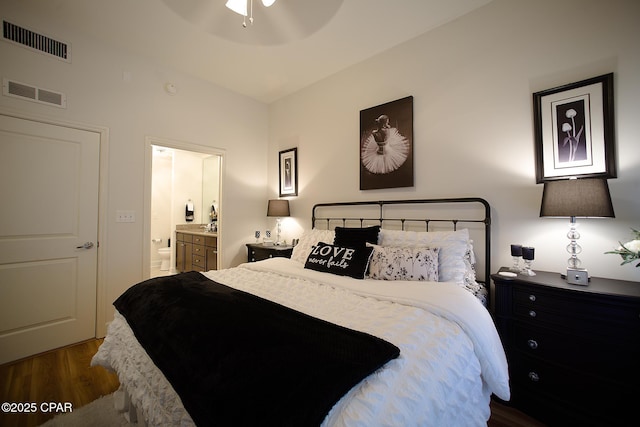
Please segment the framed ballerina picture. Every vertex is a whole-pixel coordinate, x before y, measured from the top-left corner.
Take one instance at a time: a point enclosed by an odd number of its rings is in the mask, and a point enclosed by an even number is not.
[[[410,96],[360,111],[360,190],[408,187],[414,186],[413,157],[413,97]]]

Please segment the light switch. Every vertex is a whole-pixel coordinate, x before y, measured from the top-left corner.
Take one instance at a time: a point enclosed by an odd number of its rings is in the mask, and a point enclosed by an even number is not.
[[[135,221],[135,211],[125,210],[117,210],[116,213],[116,222],[123,223],[134,223]]]

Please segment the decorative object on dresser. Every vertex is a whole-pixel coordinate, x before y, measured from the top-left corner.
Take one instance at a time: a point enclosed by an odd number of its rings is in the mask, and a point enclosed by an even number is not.
[[[248,256],[248,262],[253,262],[275,257],[281,257],[290,258],[292,253],[293,246],[282,245],[276,246],[266,246],[262,244],[246,244],[247,248]]]
[[[520,272],[521,268],[520,267],[520,260],[522,257],[522,245],[518,244],[512,244],[510,245],[512,260],[513,258],[513,263],[511,268],[509,269],[512,271],[516,272]]]
[[[605,254],[616,254],[621,256],[623,260],[620,265],[623,265],[637,261],[640,259],[640,231],[632,228],[632,231],[634,235],[634,239],[625,243],[619,242],[620,246],[616,250],[605,252]],[[640,267],[640,261],[634,267]]]
[[[577,242],[580,236],[577,230],[576,217],[615,217],[608,186],[606,179],[594,178],[575,179],[544,182],[543,193],[540,212],[540,217],[570,217],[570,229],[567,236],[570,240],[567,250],[570,255],[566,278],[570,283],[588,285],[588,274],[585,268],[581,268],[581,263],[577,255],[583,250]]]
[[[521,274],[528,276],[535,276],[536,274],[531,268],[532,261],[534,260],[535,248],[531,247],[522,247],[522,257],[524,261],[525,267],[521,270]]]
[[[577,287],[569,284],[555,273],[538,271],[536,277],[518,276],[510,277],[499,273],[511,272],[505,267],[492,276],[495,286],[495,320],[506,351],[510,369],[512,395],[510,405],[552,426],[600,426],[629,425],[629,420],[637,419],[637,385],[640,380],[640,283],[593,277],[589,287]]]
[[[277,236],[276,240],[275,245],[281,245],[284,243],[280,240],[281,232],[281,225],[282,217],[289,217],[290,215],[289,200],[276,199],[272,200],[269,200],[268,204],[267,217],[276,217],[277,225]]]
[[[614,100],[613,73],[611,73],[578,82],[538,92],[533,94],[536,165],[536,183],[577,176],[584,177],[616,178],[614,142]]]

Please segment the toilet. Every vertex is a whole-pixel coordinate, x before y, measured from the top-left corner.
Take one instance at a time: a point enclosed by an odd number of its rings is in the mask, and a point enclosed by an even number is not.
[[[170,264],[171,248],[169,247],[163,247],[158,249],[158,253],[161,260],[161,264],[160,269],[162,271],[168,271],[170,268]]]

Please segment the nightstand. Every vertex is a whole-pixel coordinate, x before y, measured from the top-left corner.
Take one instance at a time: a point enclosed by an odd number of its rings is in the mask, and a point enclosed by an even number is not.
[[[519,275],[512,278],[495,274],[491,276],[495,284],[495,320],[508,358],[512,394],[510,405],[552,426],[592,426],[637,425],[640,418],[638,414],[640,374],[640,283],[592,277],[588,286],[570,285],[556,273],[538,271],[531,277]]]
[[[293,246],[287,246],[283,245],[275,246],[266,246],[262,244],[259,243],[255,244],[246,244],[247,248],[248,256],[248,262],[253,262],[275,257],[283,257],[290,258],[293,250]]]

